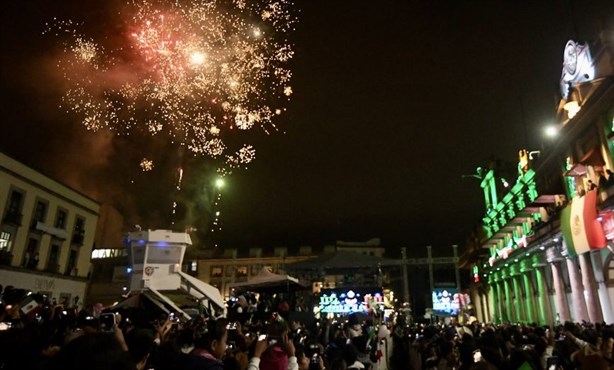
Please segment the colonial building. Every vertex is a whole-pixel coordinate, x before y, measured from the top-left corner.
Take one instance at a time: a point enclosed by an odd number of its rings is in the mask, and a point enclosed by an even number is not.
[[[277,247],[270,249],[266,249],[254,247],[243,252],[235,249],[211,250],[202,252],[186,266],[188,273],[192,274],[201,280],[218,288],[224,296],[230,296],[229,284],[247,281],[258,274],[264,266],[273,273],[286,272],[295,273],[296,263],[312,259],[318,256],[331,255],[335,252],[352,252],[375,258],[381,258],[385,251],[377,237],[365,242],[350,242],[338,241],[333,245],[329,245],[316,249],[309,246],[302,246],[297,248]],[[311,276],[303,276],[302,274],[298,277],[304,282],[312,284],[316,291],[323,287],[333,288],[344,279],[343,275],[330,275],[324,274],[316,279]]]
[[[478,319],[482,321],[538,323],[544,325],[567,321],[614,323],[614,263],[612,249],[614,238],[614,88],[614,33],[606,30],[600,40],[590,44],[570,41],[564,47],[559,107],[557,111],[558,135],[551,145],[538,152],[520,151],[517,172],[510,177],[502,168],[492,166],[481,171],[486,210],[481,228],[469,238],[466,253],[462,259],[464,266],[471,268],[473,277],[471,294]]]
[[[219,289],[224,297],[229,297],[231,293],[229,284],[247,281],[258,274],[264,266],[274,273],[285,271],[288,264],[304,260],[314,256],[310,247],[300,247],[297,252],[289,255],[287,247],[276,247],[270,250],[254,247],[244,252],[233,248],[223,249],[206,250],[199,253],[187,263],[186,268],[188,273],[209,284]]]
[[[82,301],[85,295],[90,263],[90,259],[99,213],[100,204],[87,196],[5,155],[0,152],[0,213],[2,217],[0,227],[0,284],[43,293],[60,303],[66,301],[72,304],[77,296]]]
[[[232,294],[230,284],[245,282],[254,277],[265,267],[273,273],[288,272],[292,274],[296,272],[294,266],[299,262],[340,253],[352,253],[362,255],[372,266],[376,260],[381,260],[385,251],[378,237],[364,242],[350,242],[338,241],[333,245],[316,248],[309,246],[302,246],[295,248],[280,247],[266,248],[254,247],[241,250],[234,248],[199,249],[195,248],[186,253],[182,267],[183,271],[219,289],[222,295],[227,298]],[[129,265],[127,249],[114,244],[103,245],[93,250],[91,256],[93,270],[87,302],[91,303],[98,302],[109,305],[121,299],[121,295],[128,292],[128,279],[131,272]],[[296,277],[307,283],[313,284],[314,291],[318,291],[322,288],[333,288],[347,285],[348,274],[320,273],[319,269],[317,277],[300,273]],[[350,275],[354,284],[362,281],[355,272]],[[388,273],[384,275],[384,280],[389,281]],[[370,277],[377,272],[370,271]],[[358,268],[364,269],[364,265]]]

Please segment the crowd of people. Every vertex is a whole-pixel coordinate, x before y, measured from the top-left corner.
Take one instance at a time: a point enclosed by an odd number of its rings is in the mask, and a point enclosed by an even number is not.
[[[92,305],[81,309],[76,305],[56,304],[41,297],[27,296],[18,303],[5,299],[6,289],[0,304],[0,369],[70,370],[74,369],[155,370],[177,369],[184,370],[278,370],[407,369],[411,370],[484,369],[614,369],[612,350],[614,342],[614,327],[603,324],[596,325],[567,323],[551,328],[534,325],[514,324],[499,325],[474,323],[463,325],[453,324],[409,323],[400,315],[385,322],[375,315],[353,315],[331,319],[297,320],[290,311],[266,313],[263,317],[248,313],[241,315],[229,311],[227,318],[206,317],[199,315],[189,318],[175,314],[157,314],[135,307],[119,312],[108,312]]]

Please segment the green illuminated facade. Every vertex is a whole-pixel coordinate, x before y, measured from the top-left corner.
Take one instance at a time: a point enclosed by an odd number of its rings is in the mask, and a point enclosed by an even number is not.
[[[461,266],[470,269],[473,279],[469,290],[477,319],[484,322],[518,322],[551,325],[566,321],[581,321],[614,323],[614,273],[610,277],[609,270],[614,271],[613,253],[605,245],[614,246],[614,176],[608,173],[614,170],[614,72],[614,40],[609,44],[602,43],[597,47],[591,46],[591,51],[596,57],[590,68],[600,67],[574,80],[563,73],[565,90],[557,111],[559,134],[552,144],[539,151],[519,150],[517,178],[512,178],[494,165],[477,173],[483,174],[480,186],[484,196],[485,213],[481,225],[468,239],[466,252],[461,258]],[[587,53],[588,47],[569,41],[567,45]],[[578,113],[571,112],[573,106],[579,107]]]

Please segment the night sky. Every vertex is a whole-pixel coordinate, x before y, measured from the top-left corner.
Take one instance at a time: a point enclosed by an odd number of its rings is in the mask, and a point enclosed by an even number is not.
[[[299,21],[291,37],[295,46],[291,100],[286,113],[276,122],[280,130],[268,136],[254,128],[249,133],[257,151],[256,160],[245,170],[236,170],[227,178],[220,205],[222,229],[214,235],[203,233],[203,240],[225,247],[320,245],[379,237],[391,255],[406,246],[415,255],[424,255],[426,245],[432,245],[437,254],[450,254],[449,245],[462,244],[485,210],[478,180],[461,178],[493,159],[515,161],[517,149],[539,150],[544,142],[542,128],[552,120],[558,100],[557,87],[561,72],[563,48],[567,39],[596,40],[601,20],[613,22],[614,4],[611,0],[547,2],[302,0],[295,2]],[[208,158],[194,158],[160,140],[117,137],[104,133],[90,133],[58,107],[63,87],[54,68],[58,41],[40,34],[53,17],[82,20],[103,33],[112,21],[114,1],[59,1],[29,0],[5,2],[0,21],[2,102],[1,109],[0,150],[104,202],[112,202],[126,217],[126,222],[152,228],[169,228],[169,212],[173,196],[181,201],[179,218],[204,233],[215,209],[209,206],[215,197],[210,190],[216,164]],[[184,193],[178,195],[172,190],[177,166],[184,166]],[[142,157],[155,158],[155,170],[144,174],[137,165]]]

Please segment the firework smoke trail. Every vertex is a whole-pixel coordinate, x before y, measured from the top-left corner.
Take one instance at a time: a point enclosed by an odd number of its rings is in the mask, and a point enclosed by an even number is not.
[[[214,213],[214,219],[210,230],[213,235],[217,231],[221,231],[222,229],[220,218],[221,211],[220,210],[220,205],[222,197],[222,193],[221,190],[224,185],[224,177],[220,177],[216,180],[215,187],[217,192],[213,207]],[[214,242],[214,247],[217,248],[218,246],[217,242]]]
[[[78,30],[84,25],[69,21],[56,21],[45,30],[64,40],[64,57],[57,63],[69,85],[63,99],[65,109],[81,118],[84,125],[91,130],[109,129],[123,135],[137,129],[155,136],[166,131],[172,141],[196,154],[222,158],[232,168],[247,164],[255,158],[255,150],[250,144],[240,144],[232,149],[226,139],[235,131],[260,127],[267,133],[276,129],[274,118],[283,113],[292,91],[290,84],[291,74],[288,64],[293,56],[292,44],[287,40],[296,20],[290,11],[293,5],[290,0],[132,0],[118,18],[123,35],[106,35],[99,41]],[[143,169],[150,168],[151,164],[142,164]]]
[[[181,191],[181,187],[183,178],[183,172],[184,174],[183,168],[179,167],[177,170],[176,179],[176,184],[175,186],[177,194]],[[171,213],[172,216],[171,221],[171,225],[175,226],[175,219],[177,208],[177,204],[178,206],[177,200],[174,200],[172,204]]]
[[[181,190],[181,185],[183,178],[183,172],[184,174],[183,168],[178,168],[178,177],[177,184],[176,188],[178,192],[179,191]]]

